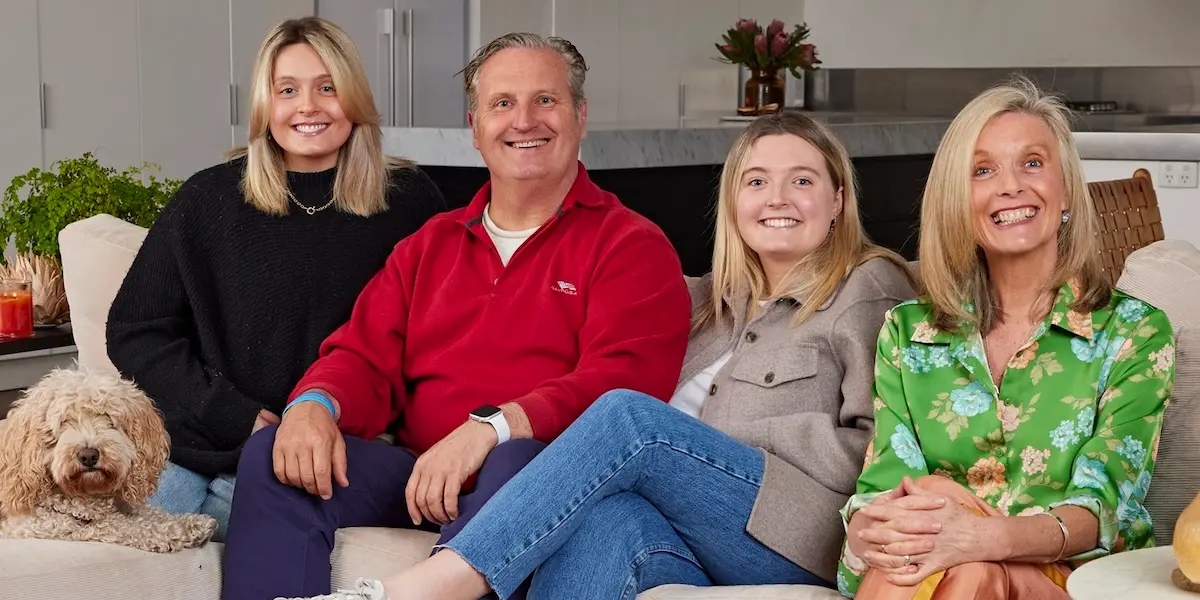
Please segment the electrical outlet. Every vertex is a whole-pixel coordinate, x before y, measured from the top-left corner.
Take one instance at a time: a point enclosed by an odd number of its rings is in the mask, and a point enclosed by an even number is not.
[[[1199,162],[1163,162],[1160,167],[1160,179],[1159,186],[1163,188],[1194,188],[1198,187],[1198,182],[1197,175]]]

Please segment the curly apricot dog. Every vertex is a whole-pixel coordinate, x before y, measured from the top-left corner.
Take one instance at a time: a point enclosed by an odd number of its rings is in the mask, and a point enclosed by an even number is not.
[[[169,453],[169,441],[161,419],[150,399],[131,382],[112,375],[75,368],[55,369],[19,398],[0,430],[0,537],[93,541],[124,545],[152,552],[172,552],[205,544],[215,532],[215,520],[205,515],[170,515],[145,503],[153,493]]]

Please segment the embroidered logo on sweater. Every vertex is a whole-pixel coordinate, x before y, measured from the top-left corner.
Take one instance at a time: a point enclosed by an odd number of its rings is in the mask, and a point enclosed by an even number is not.
[[[572,296],[577,295],[577,289],[573,284],[563,281],[558,281],[550,287],[552,290]]]

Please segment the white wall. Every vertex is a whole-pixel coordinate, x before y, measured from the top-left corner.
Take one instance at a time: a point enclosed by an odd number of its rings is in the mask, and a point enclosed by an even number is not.
[[[680,84],[687,83],[687,111],[716,106],[732,115],[737,105],[737,68],[713,60],[721,34],[740,18],[755,18],[762,22],[778,17],[790,26],[803,18],[805,0],[479,0],[479,37],[475,47],[510,31],[524,31],[565,37],[575,44],[588,62],[589,125],[619,124],[630,126],[664,124],[678,121]]]
[[[1165,237],[1169,239],[1184,240],[1200,248],[1200,228],[1195,227],[1200,221],[1200,188],[1179,189],[1163,188],[1160,178],[1160,162],[1149,161],[1084,160],[1084,173],[1086,181],[1097,181],[1130,178],[1138,168],[1145,168],[1152,174],[1155,189],[1159,202]]]
[[[1200,1],[1185,0],[804,0],[804,12],[826,68],[931,68],[1089,66],[1192,66],[1200,63]]]

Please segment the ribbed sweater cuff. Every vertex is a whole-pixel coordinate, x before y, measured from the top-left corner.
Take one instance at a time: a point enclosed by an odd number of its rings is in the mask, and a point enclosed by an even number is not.
[[[242,445],[251,435],[254,423],[260,411],[266,407],[238,394],[229,398],[230,401],[217,404],[214,408],[206,414],[205,425],[209,432],[217,438],[223,448],[233,449]]]

